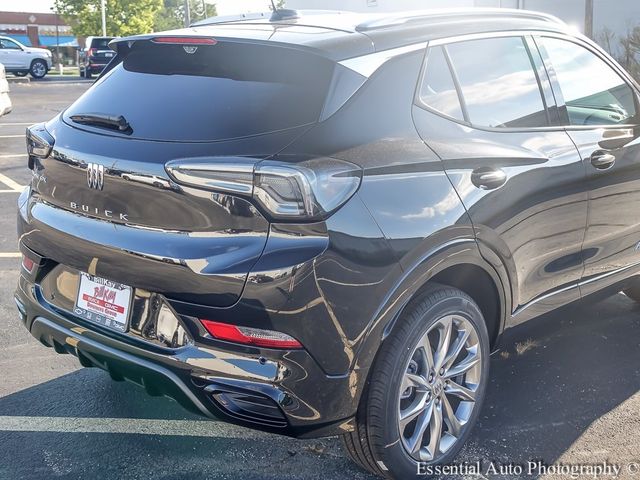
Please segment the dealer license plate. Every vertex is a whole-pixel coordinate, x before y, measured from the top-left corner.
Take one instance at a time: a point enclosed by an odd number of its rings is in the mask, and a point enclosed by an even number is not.
[[[80,280],[77,300],[74,310],[75,314],[87,320],[120,332],[126,332],[132,295],[132,288],[128,286],[82,272],[80,272]]]

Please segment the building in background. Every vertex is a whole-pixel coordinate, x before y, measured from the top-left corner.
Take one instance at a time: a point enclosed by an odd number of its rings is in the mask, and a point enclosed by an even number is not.
[[[66,24],[62,17],[54,13],[12,12],[0,12],[0,35],[11,37],[27,46],[49,48],[54,54],[56,59],[60,58],[64,64],[70,64],[75,61],[78,44],[76,37],[72,34],[70,26]]]

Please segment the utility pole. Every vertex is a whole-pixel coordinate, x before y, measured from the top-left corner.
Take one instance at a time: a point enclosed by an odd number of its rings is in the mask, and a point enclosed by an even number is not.
[[[594,0],[585,0],[585,35],[589,38],[594,39],[594,34],[593,30],[594,26]]]
[[[184,0],[185,20],[185,27],[189,27],[191,22],[190,15],[190,11],[189,0]]]
[[[56,9],[55,15],[56,17],[56,60],[58,64],[58,68],[61,75],[63,73],[63,69],[62,62],[60,56],[59,32],[59,19],[58,14]]]
[[[106,0],[101,0],[101,13],[102,31],[102,35],[103,37],[107,35],[106,30]]]

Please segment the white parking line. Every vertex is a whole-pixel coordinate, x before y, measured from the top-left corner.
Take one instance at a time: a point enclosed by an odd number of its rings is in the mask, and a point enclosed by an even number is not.
[[[27,157],[27,154],[2,154],[4,155],[0,155],[0,159],[3,158],[16,158]]]
[[[17,135],[0,135],[0,138],[21,138],[25,137],[25,134],[21,134]]]
[[[0,258],[19,258],[23,255],[19,252],[0,252]]]
[[[5,126],[28,126],[32,125],[37,122],[16,122],[14,123],[0,123],[0,127]]]
[[[215,421],[166,420],[162,419],[103,418],[49,417],[17,416],[0,416],[0,431],[43,432],[133,434],[172,436],[231,438],[269,438],[268,434],[258,432]]]
[[[21,193],[24,189],[25,187],[19,184],[5,175],[1,173],[0,174],[0,182],[4,183],[7,186],[15,192],[19,192]]]

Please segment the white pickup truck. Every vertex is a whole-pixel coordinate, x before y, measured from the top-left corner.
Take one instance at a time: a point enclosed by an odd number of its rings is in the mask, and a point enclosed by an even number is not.
[[[28,73],[35,79],[43,78],[52,67],[52,55],[50,51],[42,48],[28,47],[11,38],[0,36],[0,62],[4,65],[6,72],[13,73],[20,76],[26,75]]]

